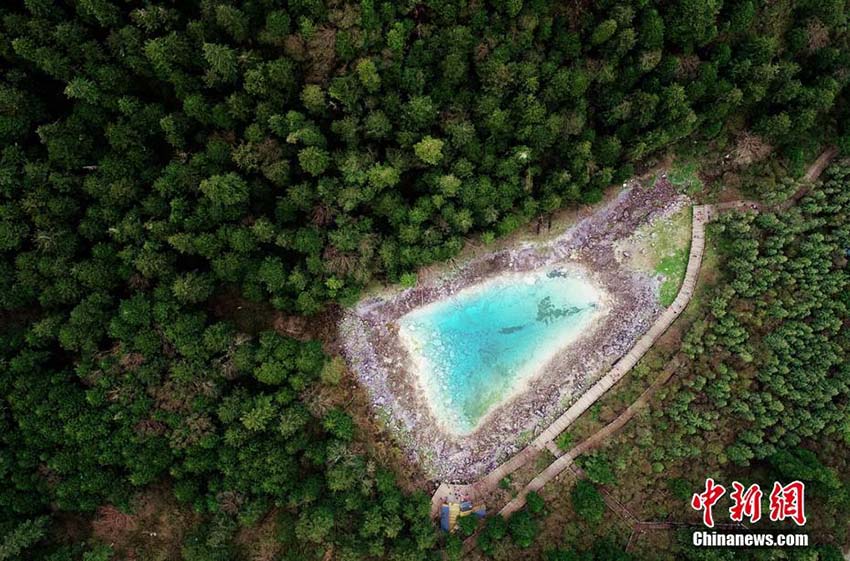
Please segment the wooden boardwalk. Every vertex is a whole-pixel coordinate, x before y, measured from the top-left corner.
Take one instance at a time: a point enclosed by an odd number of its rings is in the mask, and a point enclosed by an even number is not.
[[[694,291],[701,264],[705,243],[705,224],[714,218],[715,210],[711,205],[694,205],[693,210],[691,245],[687,269],[677,297],[630,350],[617,361],[614,366],[561,415],[522,450],[511,458],[474,483],[466,485],[441,484],[432,497],[432,516],[436,516],[440,505],[445,500],[452,500],[457,497],[468,496],[474,498],[483,497],[495,490],[500,481],[524,465],[546,448],[559,458],[541,473],[513,500],[500,511],[505,517],[523,506],[528,492],[537,490],[562,471],[575,457],[572,453],[562,454],[555,444],[555,439],[627,373],[633,368],[686,307]]]
[[[686,275],[677,298],[628,354],[621,359],[601,382],[605,382],[601,387],[609,387],[622,377],[681,313],[687,305],[693,295],[701,267],[705,244],[705,225],[723,212],[731,210],[752,210],[758,212],[764,210],[763,205],[754,201],[740,200],[709,205],[693,206],[692,241]],[[669,380],[678,365],[678,359],[674,358],[641,396],[613,421],[567,452],[563,454],[552,441],[561,431],[557,431],[546,443],[547,448],[556,456],[555,460],[526,486],[520,493],[500,510],[499,514],[506,518],[524,506],[527,494],[538,490],[569,467],[574,475],[581,476],[581,470],[572,462],[580,455],[601,445],[605,440],[618,431],[642,408],[647,405],[653,394]],[[825,167],[836,157],[838,150],[829,146],[809,168],[803,179],[805,185],[788,201],[769,210],[787,210],[789,201],[792,205],[808,192],[813,182],[817,180]],[[664,522],[638,522],[632,525],[633,533],[630,544],[634,536],[647,530],[664,529],[684,524]],[[609,507],[626,520],[636,521],[635,517],[620,504],[611,504],[612,498],[603,493]],[[542,436],[569,415],[569,410],[544,432]],[[629,366],[620,374],[620,366]],[[467,549],[475,540],[468,540]],[[614,380],[609,384],[608,377]]]
[[[538,490],[569,468],[569,473],[576,477],[583,477],[582,469],[573,463],[578,456],[601,445],[607,438],[618,431],[642,408],[646,406],[655,392],[669,380],[679,363],[678,356],[669,362],[646,391],[613,421],[564,454],[553,441],[558,435],[634,365],[686,307],[696,287],[705,247],[705,225],[722,212],[729,210],[750,210],[761,212],[765,207],[756,201],[740,200],[709,205],[697,205],[693,207],[692,242],[685,278],[677,298],[633,348],[591,389],[596,396],[576,414],[572,409],[582,403],[582,398],[527,447],[508,462],[475,484],[463,487],[476,491],[475,487],[484,483],[496,482],[522,465],[544,447],[557,458],[536,477],[513,499],[500,510],[499,514],[505,518],[524,506],[528,493]],[[686,522],[653,522],[639,521],[631,512],[602,489],[606,505],[622,518],[632,530],[626,550],[629,550],[636,537],[647,531],[693,526]],[[772,212],[786,210],[790,201],[791,206],[805,195],[827,165],[836,157],[838,150],[829,146],[810,167],[802,180],[806,183],[789,201],[769,208]],[[468,553],[476,544],[478,531],[464,541],[463,552]],[[745,527],[740,524],[730,524],[723,527]],[[559,431],[552,430],[556,425],[564,427]],[[850,561],[850,550],[844,556]],[[541,443],[544,434],[550,437]],[[594,392],[598,388],[605,388],[600,392]]]
[[[693,206],[692,237],[687,270],[677,297],[633,347],[614,366],[611,370],[592,387],[572,406],[537,438],[534,444],[542,440],[543,446],[551,442],[630,370],[631,370],[687,306],[695,290],[705,248],[705,226],[716,214],[714,207],[707,205]],[[500,510],[499,514],[506,518],[525,505],[527,493],[536,492],[570,466],[576,457],[587,451],[595,443],[589,438],[569,451],[560,455],[545,469],[539,474],[513,499]],[[627,420],[631,418],[640,406],[639,404],[628,417],[615,421],[616,425],[610,425],[601,431],[600,440],[619,429]],[[549,450],[555,451],[558,447],[550,446]]]

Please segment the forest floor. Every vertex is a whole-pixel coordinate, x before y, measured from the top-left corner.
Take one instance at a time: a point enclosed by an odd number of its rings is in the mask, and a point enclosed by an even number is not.
[[[178,501],[169,485],[157,484],[140,492],[133,498],[129,514],[111,505],[105,505],[98,508],[91,523],[91,534],[99,542],[112,545],[121,558],[131,560],[141,557],[152,559],[176,559],[180,557],[180,548],[191,528],[200,521],[201,516],[186,505]]]

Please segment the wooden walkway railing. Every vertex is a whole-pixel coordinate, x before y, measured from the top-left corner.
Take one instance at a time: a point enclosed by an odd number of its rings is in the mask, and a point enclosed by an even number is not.
[[[446,498],[465,496],[473,498],[483,497],[495,490],[500,481],[524,465],[541,451],[547,448],[557,456],[561,454],[553,441],[638,363],[645,354],[686,307],[693,293],[700,268],[705,244],[705,224],[714,218],[715,210],[711,205],[694,205],[693,210],[691,245],[687,269],[677,297],[627,353],[620,358],[609,371],[592,386],[560,416],[521,451],[477,481],[467,485],[441,484],[432,497],[432,516],[436,516],[440,505]],[[572,459],[569,453],[561,456],[539,475],[512,501],[503,508],[501,512],[506,517],[524,505],[527,493],[539,489],[564,469]]]
[[[618,361],[611,370],[549,427],[517,455],[474,484],[460,487],[480,493],[493,488],[504,477],[520,467],[545,447],[557,458],[539,474],[498,512],[506,518],[525,504],[528,493],[538,490],[569,467],[575,476],[582,477],[582,470],[572,462],[582,454],[596,447],[622,428],[640,409],[647,405],[653,394],[670,379],[678,364],[678,358],[673,359],[640,397],[613,421],[567,452],[562,452],[554,442],[555,438],[633,367],[685,308],[693,295],[700,271],[705,245],[705,225],[723,211],[749,209],[759,212],[765,209],[757,202],[744,200],[693,206],[692,237],[688,265],[683,283],[675,300],[631,350]],[[606,504],[632,528],[629,547],[637,536],[648,530],[667,529],[693,524],[678,522],[641,522],[625,507],[603,491]],[[823,170],[839,152],[831,146],[811,165],[804,178],[805,184],[791,200],[791,205],[804,195]],[[464,554],[475,547],[477,532],[464,541]],[[448,486],[442,485],[432,499],[435,514],[439,504],[435,502],[441,489],[448,490]],[[780,211],[788,208],[782,204],[770,209]],[[583,400],[591,391],[594,397]],[[740,528],[741,524],[725,525]]]
[[[652,326],[638,341],[631,350],[616,363],[614,367],[557,420],[537,438],[545,438],[545,442],[551,442],[577,418],[630,370],[636,364],[683,311],[693,295],[700,269],[705,246],[705,224],[713,218],[715,213],[713,207],[706,205],[693,206],[692,234],[691,246],[686,274],[676,299],[661,315]],[[538,475],[513,499],[501,509],[500,514],[506,518],[524,505],[528,492],[537,491],[571,465],[574,459],[589,449],[590,443],[586,441],[560,456]],[[613,432],[620,427],[610,425],[604,428]]]

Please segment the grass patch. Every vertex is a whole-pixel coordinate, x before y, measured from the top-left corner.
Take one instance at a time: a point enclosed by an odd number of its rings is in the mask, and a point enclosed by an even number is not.
[[[562,451],[566,452],[572,447],[574,440],[573,434],[568,431],[564,431],[555,439],[555,443],[558,448]]]
[[[669,306],[676,298],[687,268],[690,247],[692,212],[691,207],[686,207],[665,218],[659,219],[638,229],[630,239],[618,243],[618,249],[624,260],[631,268],[662,276],[663,280],[659,289],[658,300],[663,306]]]
[[[677,250],[672,254],[662,257],[655,269],[656,273],[662,274],[665,278],[660,288],[659,295],[659,299],[662,305],[667,306],[671,305],[677,296],[679,289],[684,278],[688,262],[688,252],[683,248]]]
[[[691,196],[701,191],[703,187],[702,181],[698,177],[698,167],[696,162],[691,161],[689,162],[676,162],[668,173],[668,180],[681,192]]]

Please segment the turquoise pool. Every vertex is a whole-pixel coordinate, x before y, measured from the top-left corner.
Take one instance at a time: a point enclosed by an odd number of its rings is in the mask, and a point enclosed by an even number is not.
[[[457,434],[467,434],[473,431],[487,414],[521,389],[558,351],[577,337],[587,328],[600,309],[600,294],[596,287],[582,278],[559,270],[545,270],[527,273],[512,273],[460,291],[454,295],[409,312],[399,320],[401,339],[416,364],[417,373],[436,416],[448,429]]]

